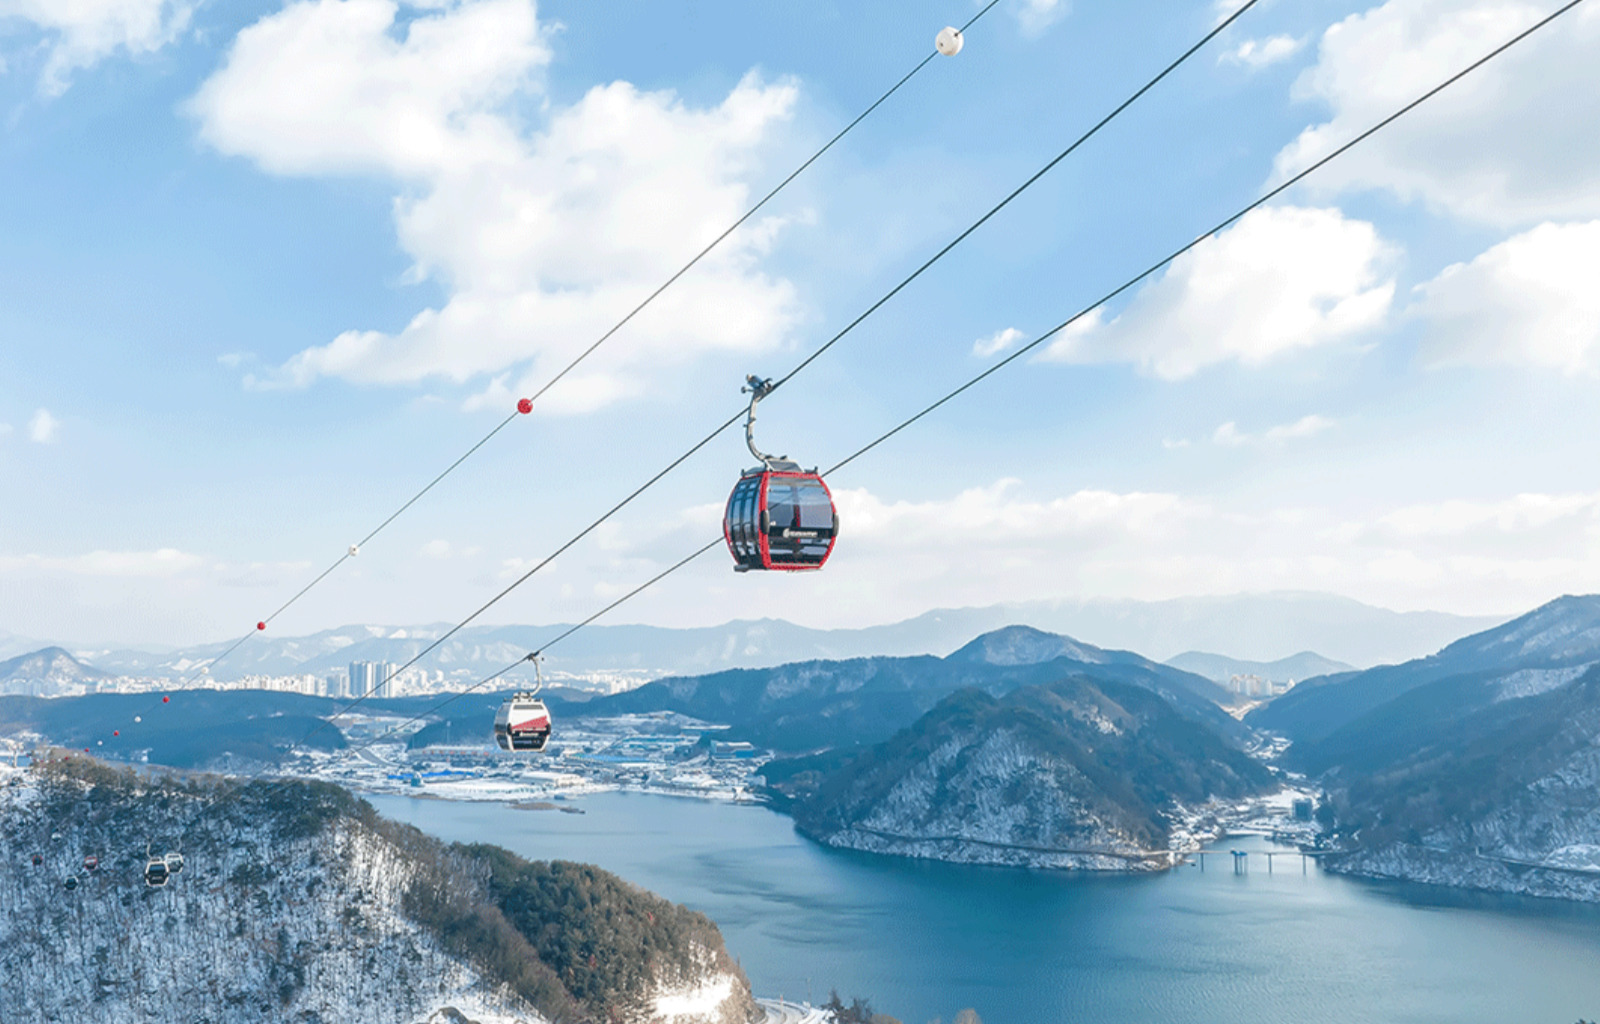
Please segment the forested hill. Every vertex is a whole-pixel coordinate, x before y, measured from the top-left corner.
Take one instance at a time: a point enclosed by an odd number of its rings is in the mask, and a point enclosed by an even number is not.
[[[351,1024],[514,1024],[747,1024],[760,1018],[745,981],[711,921],[588,865],[528,862],[492,846],[451,847],[377,816],[370,806],[329,784],[190,782],[143,778],[81,759],[0,773],[0,1021],[205,1022],[212,1024],[278,1024],[285,1021]],[[162,888],[144,884],[147,844],[152,855],[181,851],[184,867]]]
[[[1326,679],[1299,686],[1249,715],[1250,724],[1282,733],[1295,741],[1296,755],[1317,770],[1340,762],[1362,744],[1361,736],[1369,730],[1362,720],[1378,711],[1377,717],[1396,722],[1402,696],[1415,704],[1404,716],[1420,725],[1447,720],[1465,703],[1483,703],[1532,695],[1570,683],[1600,659],[1600,595],[1561,597],[1505,624],[1461,639],[1424,658]],[[1310,748],[1331,740],[1328,750],[1313,755]]]
[[[1327,861],[1336,870],[1600,903],[1600,665],[1567,683],[1535,694],[1470,706],[1422,731],[1406,720],[1415,707],[1395,708],[1395,723],[1373,722],[1375,747],[1360,753],[1360,767],[1331,771],[1325,776],[1343,854]],[[1426,687],[1395,702],[1406,705]]]
[[[801,831],[831,846],[961,862],[1122,870],[1167,866],[1172,811],[1217,797],[1237,799],[1276,785],[1269,770],[1203,724],[1181,715],[1158,695],[1138,687],[1076,676],[1045,685],[1025,687],[998,699],[975,689],[952,694],[917,722],[824,778],[817,790],[793,809]]]
[[[1566,596],[1502,625],[1460,640],[1428,658],[1302,685],[1250,715],[1248,722],[1282,732],[1294,741],[1286,755],[1289,764],[1317,776],[1330,797],[1323,810],[1333,816],[1339,853],[1323,861],[1333,870],[1546,896],[1600,901],[1600,638],[1600,596]]]
[[[947,657],[870,658],[802,662],[769,669],[739,669],[695,677],[664,679],[622,694],[595,700],[563,712],[590,715],[669,710],[733,726],[735,735],[786,752],[877,743],[915,720],[952,692],[971,687],[995,695],[1073,675],[1134,686],[1159,694],[1181,713],[1225,735],[1240,737],[1248,731],[1217,706],[1228,694],[1209,680],[1123,651],[1108,651],[1028,627],[1012,626],[983,635]]]

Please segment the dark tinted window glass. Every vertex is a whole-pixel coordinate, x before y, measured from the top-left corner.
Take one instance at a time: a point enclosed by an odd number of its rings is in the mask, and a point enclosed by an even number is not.
[[[795,528],[798,524],[797,514],[796,487],[786,478],[771,478],[768,487],[767,505],[769,513],[769,532],[775,533],[787,528]]]
[[[736,486],[730,500],[728,510],[729,532],[734,544],[736,555],[742,559],[755,556],[755,531],[756,503],[758,498],[760,478],[743,478]]]
[[[833,511],[831,502],[827,492],[822,485],[812,482],[807,482],[799,487],[799,524],[804,529],[827,530],[833,528]]]

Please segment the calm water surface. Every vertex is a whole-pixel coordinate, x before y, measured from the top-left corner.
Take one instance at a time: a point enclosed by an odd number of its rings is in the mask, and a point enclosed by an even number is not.
[[[1301,869],[1298,858],[1279,858],[1272,876],[1258,857],[1248,876],[1236,877],[1225,858],[1209,858],[1205,873],[1191,868],[1151,877],[1108,877],[924,863],[830,850],[795,835],[790,820],[765,808],[632,794],[603,794],[576,801],[584,815],[397,797],[371,797],[380,812],[449,841],[490,841],[530,858],[592,862],[714,918],[759,993],[820,1001],[831,987],[868,997],[879,1011],[919,1024],[974,1006],[987,1024],[1167,1024],[1351,1024],[1355,1022],[1438,1022],[1442,1024],[1562,1024],[1600,1019],[1600,908],[1411,886],[1372,884]],[[1263,840],[1228,841],[1230,848],[1269,849]]]

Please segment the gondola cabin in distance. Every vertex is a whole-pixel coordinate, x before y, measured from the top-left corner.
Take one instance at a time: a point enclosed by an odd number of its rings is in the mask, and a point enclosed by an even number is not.
[[[752,441],[756,404],[774,388],[771,381],[751,376],[744,390],[752,394],[746,425],[747,446],[761,464],[744,472],[729,497],[723,524],[725,540],[734,559],[736,571],[767,570],[799,571],[821,569],[831,553],[838,534],[838,518],[831,494],[816,470],[808,472],[784,457],[762,453]]]
[[[543,701],[530,692],[517,692],[502,703],[496,715],[494,730],[496,742],[500,749],[513,752],[540,752],[545,749],[552,731],[551,716]]]

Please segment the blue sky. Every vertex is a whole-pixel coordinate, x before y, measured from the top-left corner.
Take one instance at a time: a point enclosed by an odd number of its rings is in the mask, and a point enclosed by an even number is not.
[[[233,635],[273,608],[379,521],[928,51],[936,30],[977,10],[968,3],[604,4],[515,0],[302,0],[290,3],[0,0],[0,574],[0,631],[57,640],[183,642]],[[1122,299],[838,476],[844,536],[826,573],[778,579],[736,577],[718,552],[628,606],[617,619],[684,626],[766,614],[821,626],[865,625],[955,605],[1298,589],[1331,591],[1390,607],[1509,613],[1600,581],[1600,137],[1576,127],[1600,122],[1600,6],[1583,5],[1525,46]],[[273,626],[296,634],[352,621],[453,621],[538,559],[739,406],[742,375],[782,373],[1213,25],[1229,3],[1001,0],[954,58],[940,58],[576,374]],[[1548,0],[1267,1],[763,406],[759,435],[766,446],[824,466],[1202,231],[1279,180],[1559,5]],[[487,621],[574,621],[715,535],[724,496],[749,456],[733,430],[496,609]]]

